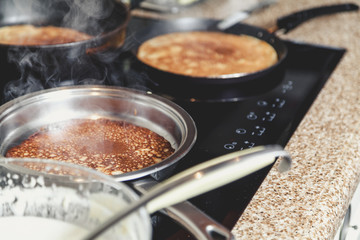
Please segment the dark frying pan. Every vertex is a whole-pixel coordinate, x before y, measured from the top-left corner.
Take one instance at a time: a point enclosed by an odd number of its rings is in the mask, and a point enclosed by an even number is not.
[[[14,98],[40,89],[72,84],[78,84],[89,78],[102,81],[106,75],[106,69],[102,66],[117,56],[117,52],[113,50],[121,46],[125,39],[126,29],[130,15],[128,7],[119,1],[109,0],[89,0],[85,1],[69,0],[58,1],[38,0],[0,0],[0,27],[12,25],[27,24],[38,26],[45,26],[49,25],[74,29],[94,36],[91,40],[63,44],[30,46],[0,44],[0,70],[4,77],[0,83],[2,103]],[[3,92],[4,87],[6,92]]]
[[[160,70],[141,62],[144,66],[151,79],[158,84],[159,91],[169,94],[174,97],[194,101],[233,101],[263,93],[276,86],[282,79],[287,53],[286,43],[277,37],[275,33],[264,29],[245,24],[238,23],[222,32],[235,34],[239,35],[243,34],[252,36],[260,39],[270,44],[276,51],[278,55],[278,62],[274,65],[263,70],[248,74],[238,73],[213,77],[195,77],[172,73]],[[137,43],[132,50],[135,55],[138,48],[144,41],[163,34],[175,32],[198,31],[222,31],[216,28],[218,21],[211,19],[182,18],[173,20],[162,20],[154,21],[142,30],[137,32],[133,37],[132,43]],[[346,11],[358,10],[358,6],[353,4],[341,4],[309,9],[295,13],[278,19],[276,30],[281,29],[287,32],[309,19],[322,15]]]

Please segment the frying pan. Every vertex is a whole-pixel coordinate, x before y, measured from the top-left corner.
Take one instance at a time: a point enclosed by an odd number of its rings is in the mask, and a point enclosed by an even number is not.
[[[163,71],[145,64],[139,60],[140,64],[142,64],[152,80],[158,84],[159,90],[168,93],[176,98],[187,99],[193,101],[233,101],[263,93],[276,86],[282,79],[288,51],[285,42],[277,37],[274,31],[282,29],[284,32],[288,32],[305,21],[318,16],[340,12],[358,10],[358,6],[354,4],[340,4],[309,9],[286,16],[278,19],[276,27],[270,32],[266,29],[261,28],[245,24],[238,23],[224,30],[217,29],[218,21],[211,19],[183,18],[172,20],[155,20],[144,29],[134,34],[130,44],[134,44],[131,51],[136,55],[139,47],[143,42],[159,35],[175,32],[202,31],[221,31],[228,33],[239,35],[247,35],[255,37],[268,43],[274,48],[278,56],[278,63],[263,70],[251,73],[238,73],[223,75],[212,77],[197,77],[189,76]]]
[[[94,0],[81,1],[77,0],[60,0],[56,1],[38,0],[0,0],[0,27],[13,25],[30,24],[37,26],[53,26],[69,28],[84,32],[94,37],[89,40],[62,44],[31,46],[0,44],[0,70],[2,74],[7,76],[7,80],[3,79],[0,84],[0,89],[7,88],[7,92],[1,92],[1,99],[2,103],[29,92],[58,86],[83,83],[84,79],[96,79],[91,83],[100,83],[107,74],[104,64],[111,61],[118,56],[117,49],[122,46],[125,39],[126,29],[130,16],[129,7],[119,1],[109,0],[98,1]]]

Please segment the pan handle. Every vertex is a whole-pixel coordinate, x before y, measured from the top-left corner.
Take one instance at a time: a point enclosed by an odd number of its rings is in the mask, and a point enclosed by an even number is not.
[[[214,239],[214,235],[218,239],[231,240],[235,239],[230,230],[225,227],[204,213],[188,201],[185,201],[166,208],[160,211],[164,214],[168,216],[177,222],[190,232],[196,239],[203,240],[209,240]],[[153,187],[159,183],[152,178],[145,178],[133,182],[132,185],[136,190],[143,194],[145,194]]]
[[[351,3],[347,3],[345,4],[341,4],[325,6],[314,8],[312,8],[294,13],[280,18],[277,21],[277,28],[276,30],[282,29],[286,33],[293,29],[304,22],[313,18],[320,16],[325,15],[342,12],[353,11],[357,11],[359,8],[359,6],[355,4]]]

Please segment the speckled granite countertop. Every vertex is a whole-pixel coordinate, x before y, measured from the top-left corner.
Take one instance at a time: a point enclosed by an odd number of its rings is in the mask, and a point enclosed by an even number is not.
[[[289,142],[286,148],[292,155],[294,163],[291,171],[280,176],[276,169],[272,169],[232,231],[237,239],[332,239],[340,225],[356,187],[360,179],[360,49],[360,12],[352,12],[319,17],[303,24],[281,38],[330,46],[347,48],[347,52],[322,90]],[[347,2],[339,0],[279,0],[276,4],[252,16],[244,22],[258,26],[267,27],[274,25],[276,19],[292,12],[315,6]],[[199,16],[221,18],[243,7],[239,0],[208,0],[202,4],[205,11],[200,13],[193,9],[179,15]],[[360,5],[359,0],[353,2]]]

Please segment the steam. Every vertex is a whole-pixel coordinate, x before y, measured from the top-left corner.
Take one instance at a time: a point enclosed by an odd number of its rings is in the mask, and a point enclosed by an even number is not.
[[[83,44],[74,44],[73,46],[64,48],[50,47],[22,47],[10,46],[7,52],[7,62],[16,67],[16,69],[6,70],[11,72],[3,91],[3,102],[7,101],[25,94],[43,89],[64,86],[86,84],[111,84],[122,85],[122,80],[115,77],[109,78],[110,72],[115,68],[110,66],[118,57],[121,53],[121,49],[117,51],[102,51],[92,54],[85,54],[86,50]],[[108,23],[104,20],[111,15],[114,9],[114,5],[111,1],[89,0],[12,0],[7,2],[4,10],[5,14],[11,13],[21,19],[43,19],[36,17],[45,15],[56,19],[57,26],[71,28],[87,33],[93,36],[101,35],[105,29],[114,27],[115,22]]]
[[[68,27],[80,30],[80,31],[91,32],[92,35],[97,35],[102,32],[102,28],[99,24],[99,20],[105,19],[110,16],[113,10],[114,6],[111,1],[105,1],[108,4],[104,4],[104,1],[95,0],[65,0],[70,10],[64,15],[62,26]]]
[[[103,1],[95,0],[78,0],[70,1],[72,0],[67,0],[68,6],[72,7],[70,12],[72,12],[72,10],[76,9],[89,14],[87,15],[97,19],[103,19],[111,15],[112,9],[114,5],[111,6],[107,5],[106,6],[101,2]],[[79,15],[79,14],[75,12],[75,17]]]

